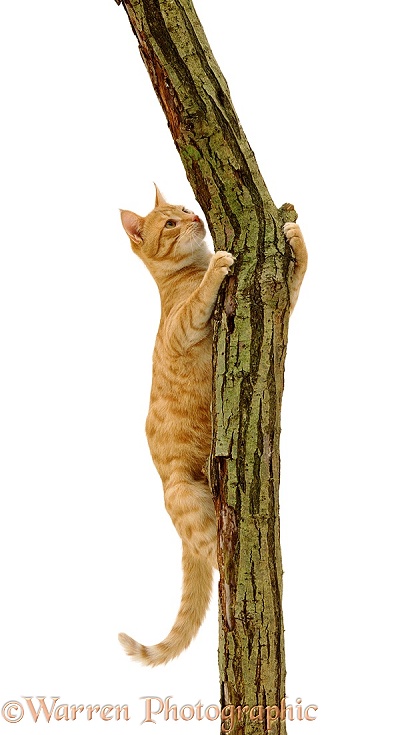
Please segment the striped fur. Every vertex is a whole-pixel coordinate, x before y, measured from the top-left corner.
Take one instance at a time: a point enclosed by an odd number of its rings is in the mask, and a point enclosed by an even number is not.
[[[217,566],[217,529],[214,506],[204,469],[210,451],[211,435],[211,415],[212,337],[211,318],[219,288],[234,260],[228,252],[210,253],[204,241],[205,229],[199,217],[181,207],[167,204],[157,188],[155,209],[144,218],[128,211],[121,211],[122,224],[130,239],[132,248],[149,269],[157,284],[161,299],[161,318],[154,349],[152,386],[146,432],[152,458],[162,480],[166,508],[182,540],[183,588],[180,606],[175,623],[165,639],[155,646],[144,646],[122,632],[119,639],[125,650],[133,659],[151,666],[166,663],[180,654],[190,643],[198,631],[208,607],[212,585],[213,568]],[[298,228],[290,233],[296,242],[301,235]]]

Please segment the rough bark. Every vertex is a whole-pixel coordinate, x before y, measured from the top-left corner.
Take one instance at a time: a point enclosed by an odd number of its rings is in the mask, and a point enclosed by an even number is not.
[[[214,331],[213,446],[210,462],[210,476],[219,522],[220,608],[220,632],[219,655],[222,705],[279,705],[286,692],[282,606],[282,567],[279,532],[279,454],[280,410],[283,387],[289,304],[287,281],[292,265],[291,253],[282,236],[283,223],[297,219],[292,204],[277,208],[271,198],[231,102],[228,86],[212,54],[191,0],[115,0],[124,5],[156,93],[164,111],[175,144],[196,197],[205,214],[216,249],[229,250],[236,258],[234,272],[225,283],[215,312]],[[267,732],[266,723],[252,722],[248,712],[234,728],[235,733]],[[269,732],[285,734],[285,722],[274,724]]]

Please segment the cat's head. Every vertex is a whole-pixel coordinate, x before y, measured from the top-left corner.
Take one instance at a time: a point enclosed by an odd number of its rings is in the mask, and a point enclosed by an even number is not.
[[[205,228],[199,216],[180,205],[172,205],[167,203],[158,188],[156,187],[155,207],[146,217],[142,217],[130,211],[121,210],[121,216],[122,224],[130,240],[132,249],[144,262],[155,277],[178,270],[186,266],[199,261],[207,250],[202,246],[205,233]]]

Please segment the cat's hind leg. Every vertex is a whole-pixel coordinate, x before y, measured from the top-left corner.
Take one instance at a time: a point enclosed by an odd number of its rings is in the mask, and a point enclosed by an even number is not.
[[[210,490],[207,482],[184,478],[172,479],[166,486],[164,492],[165,505],[176,529],[185,545],[190,549],[191,553],[211,559],[216,567],[217,539],[217,525],[214,505]]]

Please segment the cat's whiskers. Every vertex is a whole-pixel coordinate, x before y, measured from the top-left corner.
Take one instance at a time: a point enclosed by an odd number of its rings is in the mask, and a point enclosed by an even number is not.
[[[181,256],[181,258],[193,256],[197,250],[202,241],[197,234],[193,223],[192,222],[178,238],[175,245],[173,252],[173,259],[178,259],[178,246],[187,246],[191,248],[188,252],[184,251]]]

